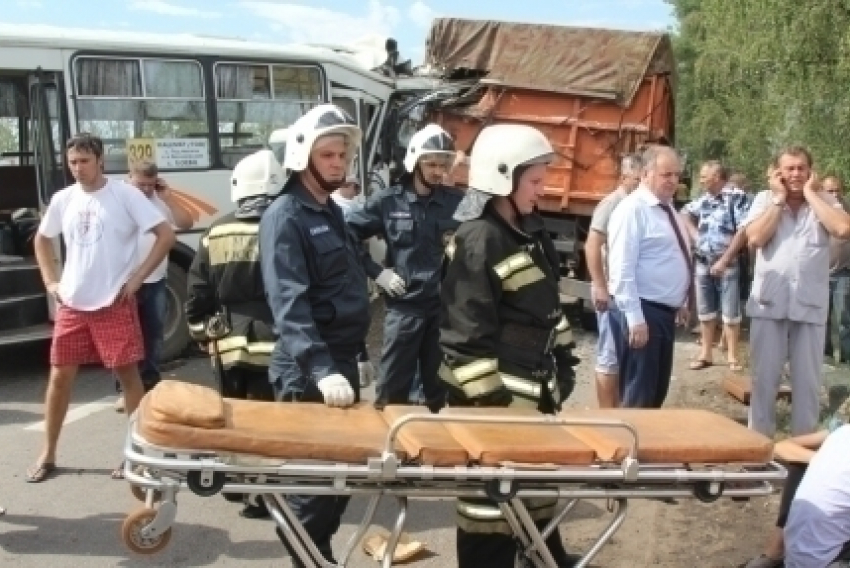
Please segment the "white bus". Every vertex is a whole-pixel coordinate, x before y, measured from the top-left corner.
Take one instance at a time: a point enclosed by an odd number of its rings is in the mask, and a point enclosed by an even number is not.
[[[396,92],[393,80],[370,70],[353,55],[331,47],[289,46],[195,36],[52,29],[14,32],[5,26],[0,36],[0,246],[0,345],[9,345],[50,337],[53,306],[48,302],[32,255],[31,232],[52,193],[70,183],[63,146],[68,137],[78,132],[91,132],[104,138],[106,175],[124,177],[130,160],[144,158],[157,162],[162,174],[196,218],[194,229],[179,234],[179,241],[169,255],[168,302],[164,356],[169,359],[179,354],[190,342],[182,308],[186,293],[186,276],[201,232],[217,217],[230,210],[229,177],[233,166],[243,157],[266,146],[270,132],[288,126],[311,107],[324,102],[336,102],[360,122],[366,138],[356,166],[364,189],[370,186],[380,159],[382,124]],[[61,242],[55,243],[61,259]]]

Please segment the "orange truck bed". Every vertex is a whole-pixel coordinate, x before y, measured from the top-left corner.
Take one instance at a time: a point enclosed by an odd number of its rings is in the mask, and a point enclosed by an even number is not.
[[[468,153],[481,129],[488,124],[521,123],[537,127],[549,137],[558,156],[547,172],[545,197],[538,205],[543,212],[589,217],[597,203],[616,187],[619,158],[647,143],[672,143],[674,123],[673,56],[668,34],[442,18],[434,21],[428,42],[427,64],[447,78],[480,76],[475,96],[432,109],[427,118],[440,124],[455,138],[458,148]],[[466,186],[467,169],[463,164],[454,171],[455,184]]]

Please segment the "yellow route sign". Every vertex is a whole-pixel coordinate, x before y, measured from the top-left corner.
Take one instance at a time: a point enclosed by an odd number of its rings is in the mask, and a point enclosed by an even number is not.
[[[135,164],[142,162],[150,162],[155,164],[157,160],[156,151],[156,141],[151,138],[135,138],[131,139],[127,139],[126,144],[127,152],[128,166],[131,167]]]

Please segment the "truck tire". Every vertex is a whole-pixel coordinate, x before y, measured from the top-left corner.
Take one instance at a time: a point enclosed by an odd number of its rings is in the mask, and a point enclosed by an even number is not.
[[[169,261],[167,274],[166,295],[166,313],[164,325],[164,339],[162,355],[162,361],[169,361],[178,357],[188,346],[191,338],[186,320],[184,308],[187,297],[187,272],[179,265],[173,261]]]

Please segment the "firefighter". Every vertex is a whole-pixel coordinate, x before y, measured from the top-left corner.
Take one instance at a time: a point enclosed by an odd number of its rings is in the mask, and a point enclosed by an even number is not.
[[[437,412],[445,403],[445,391],[437,376],[441,358],[439,343],[440,282],[442,260],[445,247],[458,225],[453,216],[463,196],[459,191],[442,185],[445,174],[456,156],[452,138],[437,124],[429,124],[411,137],[404,161],[405,173],[396,186],[374,193],[362,207],[352,209],[348,217],[349,225],[362,241],[380,235],[387,244],[387,269],[368,258],[367,271],[387,296],[383,348],[377,385],[375,407],[382,408],[388,404],[408,404],[412,386],[417,393],[420,385],[413,385],[414,377],[418,377],[425,402],[433,412]]]
[[[335,407],[347,407],[359,400],[359,375],[357,358],[363,349],[370,322],[367,280],[363,265],[365,255],[360,242],[345,224],[342,211],[329,196],[343,184],[361,141],[361,131],[350,116],[334,105],[320,105],[310,110],[289,128],[284,167],[290,175],[280,196],[270,205],[260,224],[260,254],[267,298],[273,314],[278,337],[271,360],[270,375],[277,400],[289,402],[316,402]],[[332,562],[331,539],[338,529],[349,498],[342,496],[286,495],[287,502],[325,558]]]
[[[439,373],[447,388],[449,406],[511,406],[536,408],[540,413],[555,413],[574,388],[574,367],[578,360],[572,356],[572,331],[561,309],[558,290],[559,258],[536,210],[537,200],[543,195],[545,169],[555,155],[547,137],[534,128],[521,125],[496,125],[483,128],[471,152],[468,193],[458,208],[456,219],[462,222],[446,250],[445,273],[442,285],[440,340],[444,361]],[[507,522],[493,501],[483,500],[458,500],[457,554],[460,568],[480,566],[513,568],[518,549]],[[542,526],[552,518],[557,499],[534,499],[526,503],[534,520]],[[566,553],[557,530],[545,542],[559,566],[572,566],[576,558]]]
[[[284,180],[283,171],[271,150],[261,150],[242,159],[234,168],[231,179],[231,198],[237,209],[215,221],[202,237],[188,276],[188,299],[185,309],[191,335],[195,340],[206,344],[210,342],[210,322],[220,321],[230,333],[216,342],[223,370],[221,379],[222,397],[274,401],[274,394],[268,378],[269,359],[274,343],[272,314],[266,302],[259,259],[258,235],[260,218],[274,195],[280,191]],[[240,515],[249,518],[261,518],[269,515],[261,499],[253,503],[249,496],[229,493],[228,500],[247,501]]]

